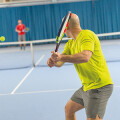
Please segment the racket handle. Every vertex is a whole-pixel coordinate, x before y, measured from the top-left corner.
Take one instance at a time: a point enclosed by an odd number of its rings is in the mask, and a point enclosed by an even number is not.
[[[59,44],[57,42],[55,52],[59,51],[58,50]]]

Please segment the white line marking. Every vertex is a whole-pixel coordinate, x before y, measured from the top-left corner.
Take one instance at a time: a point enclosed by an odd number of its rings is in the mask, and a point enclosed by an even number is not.
[[[114,87],[119,88],[120,86],[119,84],[118,86],[114,86]]]
[[[0,94],[0,96],[6,96],[15,95],[19,95],[32,94],[45,93],[49,93],[62,92],[66,92],[75,91],[80,88],[75,88],[73,89],[68,89],[54,90],[49,90],[39,91],[25,92],[18,93],[10,94],[11,93],[5,94]],[[116,88],[120,88],[120,86],[113,86]]]
[[[16,91],[26,79],[31,73],[35,68],[36,67],[32,67],[29,71],[20,82],[16,87],[11,93],[12,94],[14,94]],[[43,59],[45,55],[42,55],[38,61],[36,62],[35,66],[37,66],[42,59]]]
[[[38,91],[27,92],[19,93],[14,93],[17,94],[30,94],[43,93],[48,93],[61,92],[65,92],[74,91],[78,89],[64,89],[62,90],[50,90]]]
[[[46,55],[42,55],[38,61],[36,62],[35,66],[37,66],[44,57]]]
[[[31,94],[44,93],[48,93],[61,92],[65,92],[74,91],[78,89],[63,89],[61,90],[50,90],[36,91],[28,92],[14,93],[15,94],[14,95],[18,95]],[[0,96],[8,96],[13,95],[14,94],[1,94],[0,94]]]

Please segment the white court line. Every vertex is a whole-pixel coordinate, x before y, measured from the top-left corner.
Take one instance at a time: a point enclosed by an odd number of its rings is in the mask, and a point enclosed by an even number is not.
[[[75,88],[73,89],[68,89],[54,90],[50,90],[38,91],[24,92],[11,94],[10,93],[6,94],[0,94],[0,96],[6,96],[15,95],[19,95],[32,94],[45,93],[51,93],[62,92],[66,92],[75,91],[80,88]],[[113,86],[116,88],[120,88],[120,86]]]
[[[13,94],[16,92],[16,91],[26,79],[31,73],[35,68],[36,67],[32,67],[29,71],[20,82],[16,87],[17,88],[13,89],[14,90],[10,93]],[[38,61],[36,62],[35,66],[37,66],[42,59],[43,59],[45,55],[42,55]]]
[[[120,87],[120,85],[116,85],[115,87],[118,88],[116,87]]]
[[[78,89],[62,89],[60,90],[49,90],[39,91],[25,92],[18,93],[10,94],[0,94],[0,96],[5,96],[16,95],[20,95],[31,94],[44,93],[50,93],[61,92],[65,92],[74,91]]]

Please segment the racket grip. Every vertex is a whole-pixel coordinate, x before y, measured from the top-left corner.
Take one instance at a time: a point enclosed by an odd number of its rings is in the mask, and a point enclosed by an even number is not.
[[[59,51],[58,50],[59,44],[57,42],[55,52]]]

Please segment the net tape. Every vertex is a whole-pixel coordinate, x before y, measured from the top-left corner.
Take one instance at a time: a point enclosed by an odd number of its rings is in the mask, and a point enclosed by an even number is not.
[[[51,44],[48,44],[48,43],[55,43],[55,39],[47,39],[47,40],[35,40],[35,41],[25,41],[25,42],[3,42],[3,43],[0,43],[1,51],[0,51],[0,55],[2,59],[1,59],[1,62],[0,62],[0,70],[25,69],[30,67],[33,67],[35,65],[36,59],[39,59],[40,56],[45,52],[45,54],[47,54],[50,53],[50,51],[54,50],[55,47],[55,44],[52,44],[52,46],[51,47],[47,47],[50,46]],[[105,59],[106,59],[107,63],[110,63],[110,62],[120,62],[120,57],[118,54],[120,52],[120,40],[118,39],[118,40],[110,40],[109,42],[107,39],[106,41],[101,41],[101,46],[102,46],[102,49],[105,56]],[[117,35],[117,36],[120,36],[120,32],[114,32],[114,33],[104,33],[104,34],[97,34],[98,37],[108,37],[110,36],[113,37]],[[48,57],[50,57],[50,54],[49,55],[47,55],[47,57],[45,57],[45,59],[42,60],[42,62],[40,62],[40,64],[37,65],[36,67],[47,67],[47,64],[46,65]],[[24,51],[21,52],[20,50],[18,50],[18,46],[19,46],[19,44],[25,44],[28,45],[27,48],[29,48],[29,50],[28,49]],[[16,51],[16,48],[15,49],[13,49],[13,51],[11,52],[12,53],[12,55],[9,55],[10,53],[9,47],[8,47],[8,50],[6,50],[7,49],[6,46],[17,46],[17,51]],[[63,38],[63,41],[65,41],[68,40],[68,38]],[[2,62],[2,61],[4,61],[5,59],[7,59],[5,64],[5,62]],[[64,47],[64,44],[62,48],[61,53]],[[7,58],[7,55],[9,55],[10,56],[10,58],[9,57]],[[6,52],[3,52],[5,48]],[[65,64],[65,65],[71,65],[71,64]],[[41,47],[41,44],[42,44],[42,47]],[[9,51],[7,54],[7,51]],[[28,46],[30,46],[30,47],[28,47]],[[17,58],[19,59],[17,60]],[[12,61],[11,63],[10,61]],[[3,50],[2,50],[3,47]],[[16,62],[15,59],[16,59]],[[23,64],[20,64],[23,63]]]

